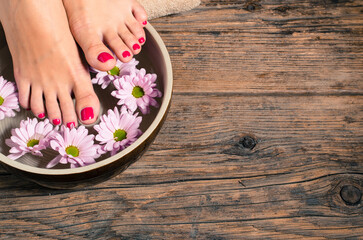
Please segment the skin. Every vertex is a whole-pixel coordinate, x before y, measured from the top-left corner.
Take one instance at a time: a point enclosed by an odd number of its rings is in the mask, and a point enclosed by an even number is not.
[[[78,118],[82,124],[90,124],[96,121],[99,114],[99,101],[93,89],[86,61],[93,67],[99,70],[106,71],[112,69],[117,61],[113,57],[101,62],[98,55],[107,53],[111,56],[113,52],[123,63],[131,60],[133,55],[139,53],[145,40],[145,34],[143,28],[147,16],[141,5],[133,0],[63,0],[0,0],[0,19],[3,26],[13,62],[15,80],[18,88],[20,105],[26,109],[31,109],[35,116],[40,116],[45,113],[51,122],[57,123],[57,119],[65,125],[73,123],[77,126]],[[82,120],[81,113],[84,108],[92,108],[93,118]],[[127,57],[123,54],[126,50],[131,54]],[[140,45],[138,49],[132,48],[136,44]],[[72,97],[72,92],[75,99],[75,105]]]
[[[67,12],[70,28],[75,39],[82,49],[89,64],[96,69],[105,71],[112,69],[116,62],[114,58],[104,63],[100,62],[97,58],[100,54],[104,52],[112,54],[110,50],[104,44],[105,42],[121,61],[126,62],[130,61],[133,55],[139,53],[145,40],[144,24],[147,20],[147,16],[145,11],[141,5],[135,0],[109,0],[105,1],[95,0],[63,0],[64,5]],[[124,58],[123,53],[127,50],[131,55]],[[140,48],[133,48],[138,45]]]

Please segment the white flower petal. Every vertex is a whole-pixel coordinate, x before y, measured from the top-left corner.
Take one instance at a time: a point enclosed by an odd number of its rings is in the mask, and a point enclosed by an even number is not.
[[[51,168],[58,164],[60,161],[62,157],[62,156],[59,155],[56,157],[47,164],[46,168]]]

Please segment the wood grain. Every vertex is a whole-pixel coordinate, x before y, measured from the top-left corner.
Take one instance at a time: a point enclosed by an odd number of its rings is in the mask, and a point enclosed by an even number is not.
[[[361,222],[363,213],[361,203],[351,206],[346,204],[339,195],[341,186],[352,185],[362,190],[362,147],[356,144],[362,140],[361,123],[353,120],[342,125],[337,123],[336,116],[341,116],[341,124],[346,116],[353,116],[360,108],[361,97],[313,97],[306,103],[306,97],[266,97],[261,102],[260,97],[240,97],[208,96],[208,101],[202,96],[187,96],[176,94],[168,120],[152,147],[144,157],[124,173],[103,184],[79,191],[55,191],[41,188],[32,184],[26,184],[12,176],[2,174],[0,183],[3,204],[10,204],[6,199],[11,199],[11,208],[0,212],[0,226],[6,226],[2,231],[8,235],[20,232],[21,228],[28,228],[29,232],[24,237],[40,233],[51,236],[60,236],[72,233],[74,237],[94,238],[112,236],[143,239],[152,236],[158,238],[181,237],[216,239],[220,235],[230,239],[240,236],[263,238],[276,236],[284,238],[358,236],[363,227]],[[256,139],[257,144],[252,150],[244,148],[240,141],[245,135]],[[15,219],[20,225],[10,224],[9,219]],[[285,123],[276,129],[276,122]],[[217,102],[225,107],[216,109]],[[212,120],[208,114],[213,114]],[[39,204],[39,200],[46,204]]]
[[[360,1],[342,1],[343,3],[332,4],[327,1],[284,1],[283,5],[275,1],[205,1],[206,6],[186,15],[175,16],[166,20],[162,18],[153,22],[165,41],[172,58],[174,74],[176,76],[175,91],[184,92],[244,92],[248,93],[295,92],[334,93],[346,91],[361,93],[363,76],[362,72],[363,62],[356,59],[362,59],[363,50],[362,45],[363,22],[362,7]],[[246,6],[250,5],[254,6],[257,2],[259,7],[252,11],[246,10]]]
[[[172,105],[167,119],[155,141],[144,156],[123,173],[104,183],[77,191],[45,189],[0,170],[0,239],[264,239],[363,239],[363,209],[362,204],[363,180],[362,70],[363,65],[362,46],[363,7],[361,1],[306,1],[236,1],[204,0],[201,6],[189,12],[153,20],[152,24],[161,35],[171,55],[175,85]]]

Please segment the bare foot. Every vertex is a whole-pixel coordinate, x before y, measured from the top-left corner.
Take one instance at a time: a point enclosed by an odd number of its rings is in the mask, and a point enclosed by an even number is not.
[[[141,51],[141,47],[145,41],[145,33],[143,28],[147,23],[147,15],[143,7],[135,0],[107,0],[102,1],[98,0],[63,0],[64,5],[66,10],[71,31],[73,35],[85,54],[88,63],[94,68],[102,71],[106,71],[111,69],[115,66],[116,62],[112,55],[111,49],[122,62],[127,62],[131,60],[133,55],[137,54]]]
[[[20,105],[25,109],[31,108],[32,112],[40,118],[44,118],[46,113],[53,124],[57,125],[63,123],[69,127],[77,124],[77,114],[82,123],[88,124],[93,123],[97,118],[99,111],[99,102],[92,85],[88,69],[82,62],[77,45],[70,31],[65,10],[61,0],[0,0],[0,19],[5,31],[6,37],[13,61],[15,79],[18,87]],[[76,99],[76,111],[71,95],[72,91]]]

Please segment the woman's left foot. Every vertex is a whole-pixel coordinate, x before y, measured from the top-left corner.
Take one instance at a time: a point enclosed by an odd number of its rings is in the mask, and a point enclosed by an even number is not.
[[[115,66],[116,61],[112,53],[113,51],[122,62],[127,62],[131,60],[133,55],[137,54],[141,51],[141,47],[145,41],[145,33],[143,28],[147,23],[147,15],[143,7],[135,0],[109,0],[105,1],[93,0],[62,0],[66,10],[71,31],[75,39],[82,49],[89,64],[96,69],[103,71],[111,70]]]

